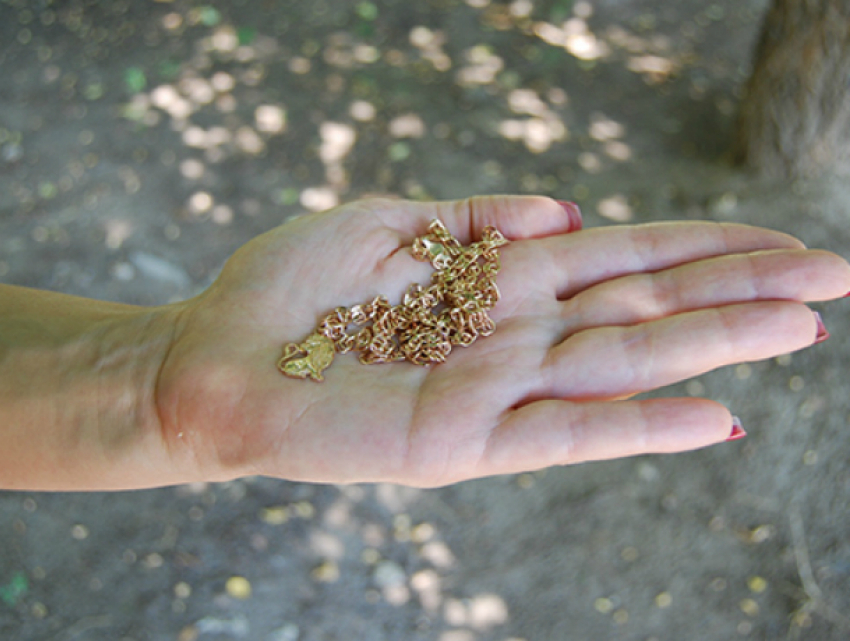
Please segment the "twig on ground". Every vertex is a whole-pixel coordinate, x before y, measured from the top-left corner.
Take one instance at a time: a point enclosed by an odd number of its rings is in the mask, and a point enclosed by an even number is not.
[[[801,613],[806,614],[816,612],[837,626],[845,630],[850,630],[850,619],[836,610],[828,604],[816,580],[812,569],[809,552],[806,540],[803,519],[799,507],[796,502],[792,502],[788,510],[794,553],[797,569],[802,585],[804,596],[802,606],[792,615],[795,620]],[[792,625],[789,631],[789,640],[793,632],[796,639],[799,634],[799,629]]]

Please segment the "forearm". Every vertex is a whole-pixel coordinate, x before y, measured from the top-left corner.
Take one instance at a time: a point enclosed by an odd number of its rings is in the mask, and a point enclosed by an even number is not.
[[[177,307],[144,308],[92,300],[43,291],[0,285],[0,488],[42,490],[121,489],[168,484],[181,481],[164,440],[156,407],[156,379],[172,340]]]

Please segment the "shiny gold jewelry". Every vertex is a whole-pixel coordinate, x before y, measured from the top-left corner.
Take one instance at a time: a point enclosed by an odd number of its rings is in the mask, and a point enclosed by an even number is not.
[[[411,283],[401,304],[392,307],[384,296],[378,296],[371,303],[337,308],[320,322],[315,331],[302,342],[287,344],[276,367],[289,377],[323,381],[322,373],[332,363],[335,353],[343,354],[355,349],[360,352],[360,361],[365,364],[384,363],[405,360],[422,366],[444,362],[455,345],[469,346],[480,336],[490,336],[495,330],[495,324],[487,313],[500,298],[495,278],[500,268],[498,248],[508,244],[506,238],[492,226],[484,228],[482,240],[464,248],[438,219],[430,223],[428,234],[415,240],[412,246],[412,254],[417,260],[430,262],[435,269],[428,288]],[[347,332],[350,325],[361,327],[355,333]]]

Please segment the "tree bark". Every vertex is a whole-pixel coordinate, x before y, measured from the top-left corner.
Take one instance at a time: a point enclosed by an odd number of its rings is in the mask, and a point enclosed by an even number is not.
[[[735,153],[736,159],[763,175],[786,178],[806,177],[829,172],[850,173],[850,0],[774,0],[765,20],[756,50],[753,72],[746,86],[739,117]]]

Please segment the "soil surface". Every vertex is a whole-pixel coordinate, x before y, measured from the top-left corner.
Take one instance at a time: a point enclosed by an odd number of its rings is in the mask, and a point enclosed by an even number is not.
[[[839,180],[765,184],[727,165],[733,119],[766,0],[675,1],[478,0],[254,2],[1,0],[0,13],[0,281],[149,306],[189,297],[207,286],[236,247],[289,217],[375,193],[442,200],[482,193],[535,193],[579,201],[588,227],[665,219],[733,220],[765,225],[798,235],[808,244],[850,254],[850,193]],[[850,352],[850,305],[821,306],[832,340],[792,356],[718,371],[666,390],[662,394],[706,396],[726,403],[744,422],[749,438],[692,453],[589,464],[422,491],[386,485],[336,488],[254,478],[227,483],[110,494],[0,493],[0,638],[12,641],[351,641],[510,641],[803,639],[825,641],[850,639],[850,397],[844,371]]]

